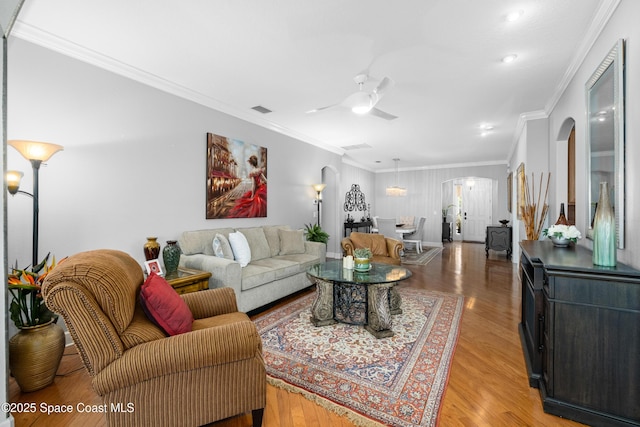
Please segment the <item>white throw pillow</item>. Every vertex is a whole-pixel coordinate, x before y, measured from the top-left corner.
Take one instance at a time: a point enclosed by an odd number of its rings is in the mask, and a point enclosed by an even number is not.
[[[218,257],[224,258],[232,260],[234,259],[234,255],[231,247],[229,242],[225,236],[221,234],[216,234],[215,238],[214,236],[212,247],[213,247],[214,254]]]
[[[249,245],[247,240],[243,234],[239,232],[230,233],[228,239],[230,244],[236,261],[240,263],[241,267],[245,267],[250,262],[251,258],[251,253]]]

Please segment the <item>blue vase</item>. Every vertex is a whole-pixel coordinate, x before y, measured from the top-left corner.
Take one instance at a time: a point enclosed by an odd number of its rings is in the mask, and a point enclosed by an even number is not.
[[[600,190],[599,199],[594,219],[593,232],[593,264],[600,266],[613,267],[617,265],[617,242],[615,216],[609,198],[609,190],[607,182],[600,182]]]

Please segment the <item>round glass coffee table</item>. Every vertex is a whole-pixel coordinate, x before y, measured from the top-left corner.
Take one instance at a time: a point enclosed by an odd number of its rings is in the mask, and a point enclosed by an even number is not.
[[[391,315],[402,313],[400,296],[395,288],[397,282],[411,277],[412,273],[407,269],[401,266],[378,263],[371,263],[371,270],[364,272],[342,268],[342,260],[331,260],[324,263],[313,265],[306,273],[312,282],[316,284],[316,297],[311,309],[312,316],[310,321],[316,326],[323,326],[333,324],[337,322],[362,325],[377,338],[381,338],[393,336]]]

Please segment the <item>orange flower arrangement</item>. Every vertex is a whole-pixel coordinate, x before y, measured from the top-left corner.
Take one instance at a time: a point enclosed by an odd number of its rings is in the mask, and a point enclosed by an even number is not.
[[[13,268],[7,280],[10,293],[12,298],[9,310],[13,323],[19,328],[35,326],[45,324],[53,320],[57,319],[57,315],[50,311],[44,303],[41,293],[41,285],[47,275],[56,265],[55,255],[50,265],[48,263],[50,252],[42,262],[35,266],[30,270]]]

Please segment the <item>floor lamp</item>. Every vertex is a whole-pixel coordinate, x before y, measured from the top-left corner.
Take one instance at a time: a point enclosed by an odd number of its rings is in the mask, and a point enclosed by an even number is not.
[[[326,186],[326,184],[315,184],[311,187],[313,187],[317,194],[315,204],[316,202],[317,208],[317,222],[318,228],[320,225],[320,206],[322,201],[321,196],[321,194],[323,190]]]
[[[20,193],[29,196],[33,199],[33,232],[32,237],[33,241],[32,248],[32,268],[38,264],[38,246],[39,202],[39,173],[40,165],[57,152],[63,150],[62,146],[55,144],[43,142],[20,140],[10,140],[7,144],[13,147],[26,159],[30,161],[33,171],[33,193],[26,192],[19,189],[20,183],[23,173],[19,171],[7,171],[6,175],[7,181],[7,187],[10,194],[14,195]]]

